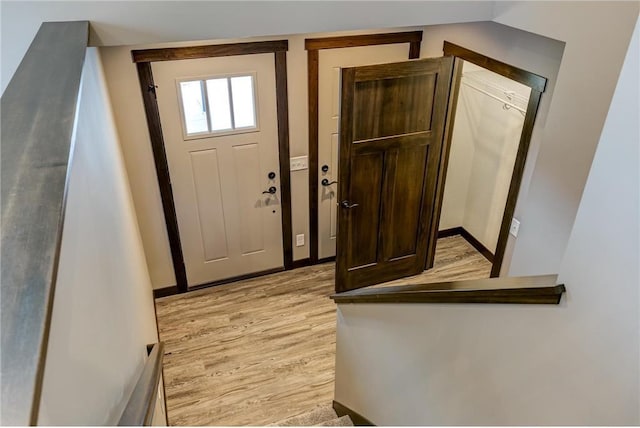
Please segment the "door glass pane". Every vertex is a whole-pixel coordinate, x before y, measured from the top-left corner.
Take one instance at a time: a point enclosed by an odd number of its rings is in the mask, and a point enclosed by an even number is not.
[[[185,125],[187,134],[207,132],[208,128],[206,112],[201,81],[180,82],[181,94]]]
[[[229,97],[228,78],[219,78],[217,79],[210,79],[206,81],[211,121],[211,132],[233,129],[230,108]]]
[[[254,101],[253,78],[252,76],[241,76],[239,77],[232,77],[231,80],[233,104],[233,110],[235,122],[235,128],[240,128],[255,127],[256,125]]]

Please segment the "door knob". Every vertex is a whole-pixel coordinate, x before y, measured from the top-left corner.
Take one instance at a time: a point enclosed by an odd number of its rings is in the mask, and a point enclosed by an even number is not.
[[[272,171],[268,173],[268,178],[271,180],[275,179],[276,175],[276,173]]]
[[[323,173],[324,173],[328,172],[329,168],[329,166],[325,164],[325,165],[322,166],[321,169]]]
[[[330,181],[326,178],[321,181],[322,186],[329,186],[338,182],[334,180],[330,182]]]
[[[277,190],[275,186],[270,186],[268,190],[262,192],[262,194],[271,194],[271,195],[275,194]]]
[[[359,204],[356,203],[352,204],[347,200],[343,200],[340,204],[341,207],[348,209],[350,209],[358,206]]]

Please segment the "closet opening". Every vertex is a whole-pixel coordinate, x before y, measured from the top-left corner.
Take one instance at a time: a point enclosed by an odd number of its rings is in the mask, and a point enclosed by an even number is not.
[[[519,221],[513,217],[536,113],[546,79],[536,75],[481,56],[454,45],[445,43],[445,50],[456,57],[450,111],[450,123],[447,138],[448,157],[445,155],[444,185],[438,230],[438,238],[460,235],[492,263],[491,277],[499,276],[508,240],[516,238]]]

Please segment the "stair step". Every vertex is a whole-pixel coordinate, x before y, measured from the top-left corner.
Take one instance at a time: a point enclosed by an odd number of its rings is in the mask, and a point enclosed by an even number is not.
[[[317,426],[327,421],[331,421],[339,418],[331,406],[322,406],[316,408],[310,412],[295,416],[289,418],[276,423],[275,426]]]
[[[316,426],[354,426],[354,425],[351,419],[348,415],[344,415],[341,417],[332,419],[321,423]]]

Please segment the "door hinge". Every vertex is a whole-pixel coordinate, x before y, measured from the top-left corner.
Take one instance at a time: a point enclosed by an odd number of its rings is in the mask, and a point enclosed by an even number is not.
[[[149,85],[148,86],[147,91],[153,93],[154,97],[156,96],[156,89],[159,86],[151,84]]]

